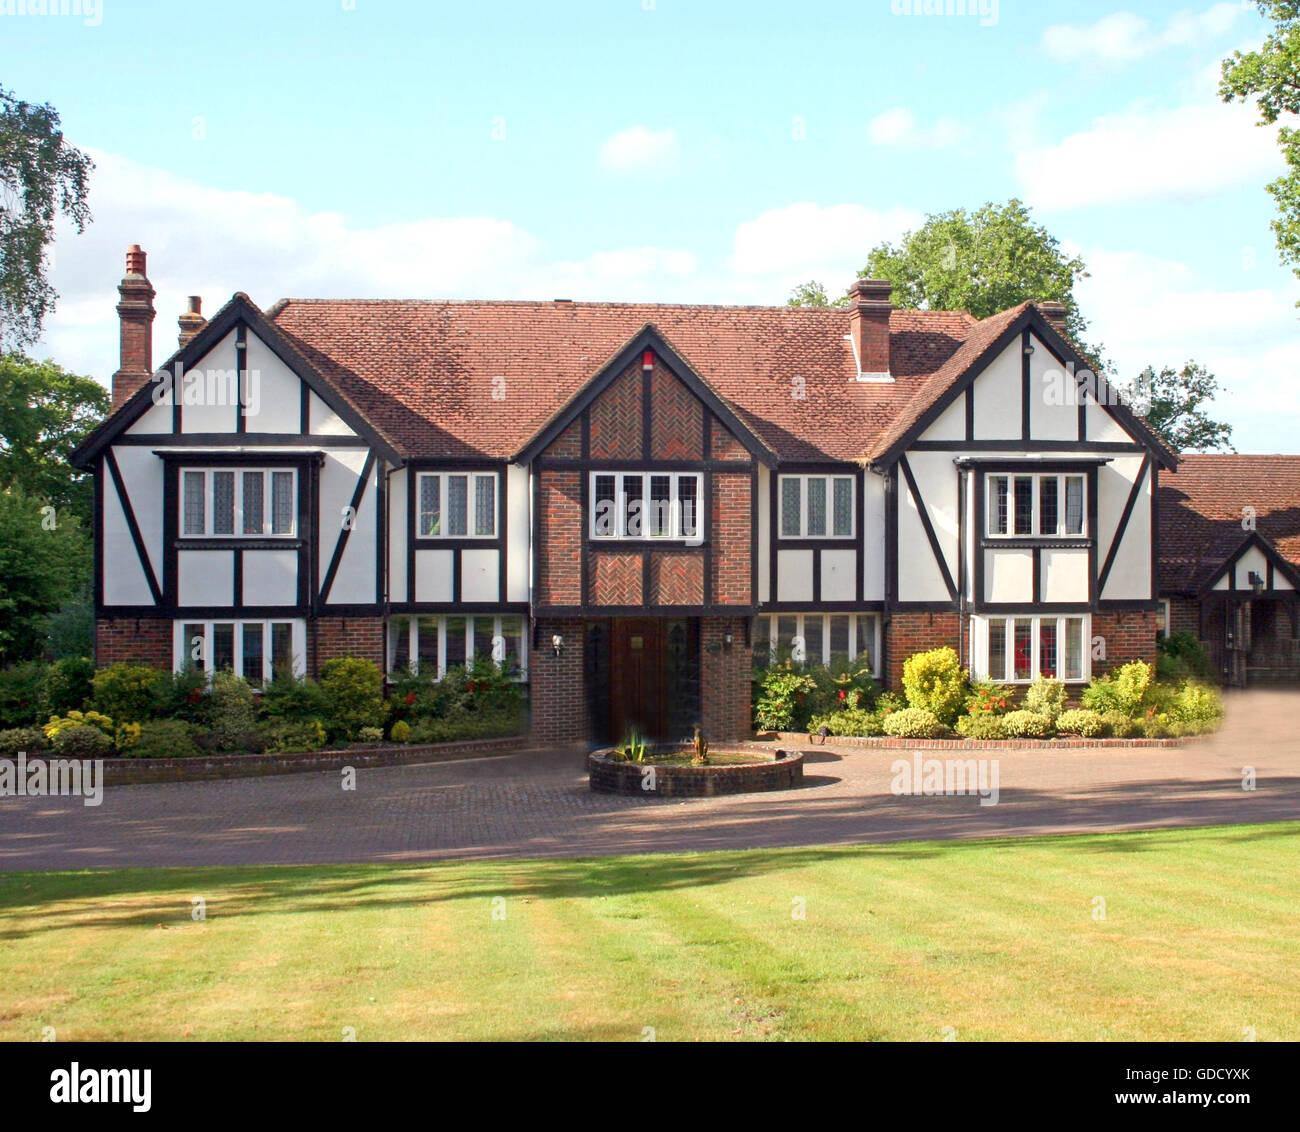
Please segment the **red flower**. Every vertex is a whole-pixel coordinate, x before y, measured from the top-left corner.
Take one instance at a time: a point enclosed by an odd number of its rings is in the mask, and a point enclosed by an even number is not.
[[[405,703],[408,705],[415,703],[417,696],[415,692],[409,692],[404,698]]]
[[[188,695],[189,702],[196,702],[201,698],[201,693],[199,689],[192,689]]]
[[[843,701],[847,699],[847,695],[844,690],[840,690],[838,694],[839,701]]]

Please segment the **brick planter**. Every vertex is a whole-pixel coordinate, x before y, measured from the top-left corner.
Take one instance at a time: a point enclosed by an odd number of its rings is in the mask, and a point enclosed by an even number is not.
[[[381,746],[294,753],[262,754],[222,754],[185,758],[151,759],[110,758],[103,760],[104,785],[117,785],[255,777],[312,771],[335,770],[348,766],[359,768],[389,766],[508,753],[524,748],[525,740],[522,736],[505,737],[414,746]]]
[[[695,797],[790,789],[803,783],[803,751],[775,748],[752,748],[773,757],[779,752],[784,755],[765,762],[731,765],[683,766],[615,761],[609,758],[610,748],[592,752],[587,759],[590,789],[596,792],[634,796]],[[726,754],[729,749],[720,749],[715,753]],[[647,789],[647,782],[653,782],[653,789]]]

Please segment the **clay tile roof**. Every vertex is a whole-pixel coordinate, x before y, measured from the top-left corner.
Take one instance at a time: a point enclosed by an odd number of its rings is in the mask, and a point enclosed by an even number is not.
[[[1225,558],[1233,553],[1250,532],[1242,526],[1244,507],[1254,507],[1257,532],[1270,541],[1285,559],[1300,568],[1300,455],[1191,454],[1182,456],[1177,472],[1161,477],[1159,491],[1159,587],[1162,592],[1191,592],[1213,583]]]
[[[979,323],[964,313],[895,310],[890,317],[893,383],[859,383],[848,335],[850,314],[847,309],[604,303],[340,300],[286,300],[271,307],[267,316],[344,396],[409,456],[508,458],[518,452],[636,333],[649,324],[782,460],[856,460],[941,373],[952,375],[952,362]]]

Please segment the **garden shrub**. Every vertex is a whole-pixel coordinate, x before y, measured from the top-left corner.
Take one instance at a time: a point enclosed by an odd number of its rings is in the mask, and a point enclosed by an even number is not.
[[[409,723],[404,720],[398,719],[392,726],[390,730],[390,738],[393,742],[400,743],[406,743],[410,741],[411,727]]]
[[[325,747],[327,734],[324,724],[319,720],[277,720],[262,724],[258,731],[264,751],[275,753],[289,753],[314,751]]]
[[[843,709],[863,708],[869,710],[873,708],[882,690],[868,668],[856,666],[846,658],[833,658],[829,665],[805,666],[804,670],[812,679],[815,687],[804,703],[810,716],[820,715]]]
[[[96,710],[123,722],[136,722],[152,718],[165,695],[165,686],[170,684],[170,674],[143,665],[117,663],[98,670],[94,675],[92,704]]]
[[[138,739],[124,754],[131,758],[144,759],[197,757],[201,752],[194,740],[194,725],[178,719],[161,719],[145,722],[141,727]]]
[[[778,664],[759,671],[756,675],[757,692],[754,715],[756,728],[761,731],[786,731],[801,730],[811,714],[806,702],[809,696],[816,691],[816,684],[810,675],[796,668]]]
[[[38,722],[43,716],[43,702],[47,673],[47,666],[38,661],[28,661],[0,669],[0,728],[8,729],[26,727]]]
[[[962,716],[957,721],[955,730],[960,737],[983,740],[1000,740],[1006,738],[1005,715],[982,712]]]
[[[524,729],[526,718],[522,711],[497,709],[487,711],[458,713],[449,717],[423,717],[410,726],[410,742],[419,744],[446,742],[482,738],[490,738],[520,734]]]
[[[1171,721],[1167,715],[1161,714],[1135,720],[1137,733],[1149,739],[1158,739],[1174,737],[1171,727]]]
[[[815,716],[809,722],[809,733],[817,733],[824,725],[831,736],[877,736],[883,733],[882,719],[878,714],[860,707],[852,707]]]
[[[1092,738],[1102,736],[1106,730],[1105,718],[1098,712],[1088,709],[1068,709],[1061,712],[1055,721],[1058,734],[1067,735],[1077,735],[1084,738]]]
[[[54,753],[60,756],[72,758],[101,758],[113,754],[113,742],[109,735],[97,726],[82,723],[63,727],[53,736],[52,745]]]
[[[1111,736],[1117,738],[1129,738],[1134,736],[1139,730],[1137,723],[1128,715],[1122,711],[1113,710],[1100,713],[1106,732]]]
[[[959,658],[955,650],[947,646],[912,655],[904,662],[902,683],[909,707],[931,711],[943,725],[952,726],[966,701],[968,674],[961,668]]]
[[[998,715],[1012,709],[1014,701],[1014,690],[1005,685],[991,680],[979,680],[971,683],[964,705],[966,715]]]
[[[379,743],[383,741],[384,736],[382,727],[361,727],[358,732],[358,741],[365,743]]]
[[[180,671],[173,673],[159,683],[157,690],[155,717],[177,719],[201,726],[207,726],[211,706],[207,696],[209,684],[207,674],[198,666],[188,665]]]
[[[1222,697],[1216,687],[1188,680],[1177,692],[1169,709],[1169,715],[1178,723],[1195,727],[1198,731],[1211,730],[1218,724],[1222,714]]]
[[[83,710],[93,694],[93,679],[96,671],[93,661],[84,657],[67,657],[54,663],[47,668],[42,700],[42,712],[51,715],[60,715],[72,710]]]
[[[327,718],[332,708],[329,695],[319,684],[309,678],[295,676],[290,668],[284,666],[276,670],[271,681],[265,684],[258,702],[259,712],[264,719],[275,721],[303,722],[309,720]]]
[[[1158,640],[1157,670],[1159,679],[1171,682],[1177,682],[1190,677],[1205,681],[1213,680],[1215,675],[1209,656],[1194,633],[1182,631]]]
[[[1026,693],[1023,705],[1024,709],[1046,716],[1050,720],[1054,722],[1066,707],[1067,695],[1066,686],[1060,680],[1039,676],[1031,685]]]
[[[331,659],[323,666],[319,683],[329,702],[329,719],[331,733],[348,740],[354,739],[363,727],[381,726],[384,717],[383,676],[378,666],[367,659],[355,657],[344,657]]]
[[[945,726],[934,712],[925,708],[909,707],[891,713],[883,718],[883,730],[887,735],[903,738],[935,738],[941,736],[946,730]]]
[[[251,687],[242,679],[227,670],[213,674],[208,694],[206,715],[210,745],[220,751],[249,750],[254,742],[253,735],[256,725],[255,698]]]
[[[885,692],[877,699],[876,710],[883,717],[908,707],[905,697],[897,692]]]
[[[1053,733],[1052,721],[1041,713],[1022,709],[1009,713],[1001,718],[1008,738],[1029,738],[1038,739],[1050,737]]]
[[[115,734],[113,720],[108,716],[98,712],[71,710],[64,716],[52,716],[42,729],[46,738],[53,742],[61,731],[80,726],[90,726],[98,729],[110,738]]]
[[[1081,698],[1083,707],[1104,713],[1117,711],[1134,718],[1145,705],[1153,682],[1154,671],[1152,666],[1142,661],[1134,661],[1123,665],[1102,677],[1093,679],[1083,692]]]
[[[139,740],[142,729],[142,723],[126,723],[118,724],[114,732],[114,747],[118,754],[125,755]]]
[[[25,727],[0,730],[0,758],[15,759],[20,752],[30,755],[43,750],[49,745],[42,729],[35,727]]]

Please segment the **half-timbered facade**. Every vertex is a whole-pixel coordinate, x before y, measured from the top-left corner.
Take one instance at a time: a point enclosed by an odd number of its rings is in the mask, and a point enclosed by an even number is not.
[[[142,252],[132,248],[121,287],[122,367],[114,377],[115,414],[78,450],[76,461],[97,474],[97,659],[231,668],[256,682],[283,662],[312,673],[333,655],[365,655],[386,667],[439,671],[488,655],[529,683],[534,732],[547,741],[617,737],[634,726],[652,735],[684,736],[696,721],[719,738],[747,731],[753,660],[784,649],[806,663],[858,657],[893,685],[908,654],[944,643],[958,649],[974,674],[1022,684],[1044,674],[1079,683],[1118,661],[1153,657],[1160,606],[1156,573],[1161,479],[1177,460],[1092,374],[1065,334],[1060,306],[1028,303],[990,318],[893,308],[888,283],[859,281],[847,309],[515,302],[281,301],[265,311],[239,293],[205,323],[196,300],[181,318],[180,348],[155,372],[151,356],[152,297]]]

